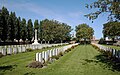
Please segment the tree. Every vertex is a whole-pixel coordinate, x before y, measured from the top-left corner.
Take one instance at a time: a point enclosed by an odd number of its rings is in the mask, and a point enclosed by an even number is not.
[[[27,37],[27,29],[26,24],[26,20],[23,18],[21,22],[21,37],[24,42],[25,42],[25,41]],[[30,27],[29,24],[28,26]],[[30,30],[29,32],[31,33]],[[29,28],[28,27],[28,29],[29,29]]]
[[[52,40],[59,42],[59,41],[68,40],[66,39],[70,37],[70,33],[72,29],[71,28],[70,26],[64,23],[61,23],[55,20],[50,20],[46,19],[40,22],[40,24],[41,34],[40,32],[41,36],[42,37],[40,38],[45,39],[45,41],[54,41]]]
[[[8,27],[9,25],[8,34],[9,40],[11,40],[13,42],[16,37],[16,33],[17,35],[16,30],[17,30],[16,27],[17,27],[16,24],[16,17],[15,12],[11,12],[11,13],[8,18]]]
[[[76,36],[79,40],[84,39],[85,44],[86,42],[86,40],[91,40],[93,36],[94,32],[93,28],[90,27],[86,24],[81,24],[77,26],[76,27],[76,31],[75,29],[76,33]]]
[[[32,21],[33,20],[29,19],[27,25],[27,38],[31,43],[31,41],[33,37],[33,31],[34,33]]]
[[[0,40],[1,42],[2,30],[3,29],[2,22],[2,10],[0,8]]]
[[[0,23],[1,27],[2,30],[1,31],[1,36],[0,36],[3,41],[5,42],[7,40],[8,36],[8,26],[7,19],[8,21],[9,11],[6,9],[8,8],[2,7],[1,16],[1,25]]]
[[[39,29],[39,25],[38,20],[35,20],[34,25],[34,29],[38,29],[37,30]]]
[[[94,13],[90,13],[86,15],[84,16],[88,18],[90,18],[88,19],[93,20],[97,18],[100,14],[104,13],[108,13],[109,15],[108,16],[108,20],[115,20],[119,21],[120,19],[120,0],[98,0],[96,1],[91,4],[86,4],[86,7],[92,9],[93,8],[97,8],[97,11],[93,12]]]
[[[19,16],[16,21],[17,28],[15,29],[17,29],[16,34],[17,32],[16,37],[16,38],[18,41],[19,44],[19,40],[21,39],[21,18]]]
[[[117,36],[120,36],[120,22],[110,22],[103,24],[103,33],[104,37],[108,37],[112,38],[113,42],[115,40],[113,39]]]

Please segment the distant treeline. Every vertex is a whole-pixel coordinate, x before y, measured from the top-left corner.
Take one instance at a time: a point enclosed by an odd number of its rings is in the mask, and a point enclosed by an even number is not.
[[[19,44],[20,40],[22,40],[22,42],[32,42],[34,37],[34,29],[37,29],[38,31],[38,40],[41,41],[52,41],[56,42],[69,41],[71,37],[70,38],[70,33],[72,29],[71,30],[71,26],[67,25],[66,23],[62,23],[58,21],[54,20],[50,20],[46,19],[41,21],[35,20],[33,24],[31,19],[30,18],[27,22],[25,18],[17,17],[15,13],[16,12],[10,12],[6,9],[8,8],[2,7],[2,9],[0,11],[0,42],[15,42],[16,39]]]

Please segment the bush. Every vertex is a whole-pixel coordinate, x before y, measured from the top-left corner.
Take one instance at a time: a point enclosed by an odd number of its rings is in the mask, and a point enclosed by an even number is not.
[[[46,49],[46,47],[41,48],[44,49]]]
[[[66,51],[65,49],[65,53],[69,52],[68,48]]]
[[[73,46],[71,47],[73,50],[75,46]]]
[[[27,65],[27,67],[32,68],[42,68],[43,66],[43,64],[41,62],[35,61]]]
[[[63,56],[63,53],[61,52],[60,51],[59,56]]]
[[[28,52],[30,52],[34,50],[30,48],[29,48],[25,50]]]
[[[53,56],[50,58],[58,60],[59,58],[59,56]]]
[[[0,51],[0,58],[4,56]]]
[[[102,38],[101,38],[98,43],[101,44],[105,44],[105,40]]]

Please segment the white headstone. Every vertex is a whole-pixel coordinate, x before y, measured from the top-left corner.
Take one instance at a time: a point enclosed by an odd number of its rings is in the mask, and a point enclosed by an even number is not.
[[[39,62],[43,63],[42,62],[43,60],[42,59],[42,53],[39,53]]]
[[[16,54],[17,54],[17,48],[15,46],[13,49],[13,53]]]
[[[50,50],[49,55],[49,57],[52,57],[52,50]]]
[[[42,55],[43,60],[45,56],[44,52],[45,53],[43,50]]]
[[[5,55],[6,55],[6,49],[4,47],[2,50],[2,54]]]
[[[54,53],[52,53],[54,57],[55,55],[55,50],[54,48],[52,52]]]
[[[25,52],[26,50],[26,49],[23,45],[22,47],[22,52]]]
[[[19,46],[18,48],[18,52],[22,52],[22,47]]]
[[[12,54],[12,48],[8,47],[7,50],[7,54]]]
[[[45,53],[45,62],[48,61],[48,54],[46,50]]]
[[[39,61],[39,53],[36,53],[36,61]]]

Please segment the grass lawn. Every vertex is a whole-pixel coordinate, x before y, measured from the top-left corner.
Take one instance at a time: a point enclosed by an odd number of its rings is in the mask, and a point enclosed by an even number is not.
[[[107,45],[103,45],[109,47],[119,50],[120,50],[120,47],[119,46]]]
[[[48,65],[47,68],[41,68],[43,69],[36,68],[38,69],[30,68],[25,67],[27,64],[34,60],[35,56],[35,53],[39,51],[37,51],[31,52],[19,54],[10,56],[5,56],[7,57],[0,58],[0,75],[120,75],[120,71],[115,70],[107,66],[106,64],[99,60],[101,54],[95,49],[90,45],[80,45],[75,48],[70,52],[66,54],[58,60],[53,63]],[[2,64],[3,65],[11,65],[7,68],[1,69]]]

